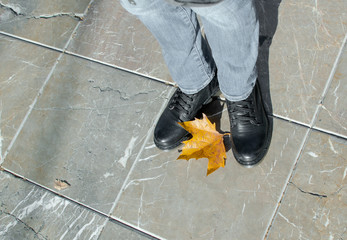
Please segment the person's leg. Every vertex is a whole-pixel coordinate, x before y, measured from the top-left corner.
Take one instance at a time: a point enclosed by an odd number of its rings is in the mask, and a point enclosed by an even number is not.
[[[202,37],[196,15],[191,9],[180,6],[175,6],[166,2],[165,0],[120,0],[122,6],[129,12],[134,15],[150,30],[161,46],[164,59],[169,69],[172,78],[183,92],[189,94],[193,94],[204,88],[213,78],[215,74],[215,65],[209,49],[207,47],[206,40]]]
[[[201,35],[200,28],[196,15],[190,8],[172,5],[163,0],[121,0],[122,6],[141,20],[156,38],[161,46],[164,58],[169,69],[172,77],[179,87],[172,97],[157,123],[154,133],[154,141],[158,148],[163,149],[171,149],[176,147],[189,137],[189,133],[179,126],[177,122],[189,121],[193,119],[204,104],[208,102],[213,94],[218,90],[218,83],[215,77],[215,65],[212,57],[205,40]]]
[[[256,63],[258,54],[259,26],[256,16],[255,8],[252,0],[224,0],[223,2],[209,7],[203,7],[193,8],[193,10],[200,15],[203,24],[207,39],[211,47],[213,56],[218,69],[218,79],[221,91],[228,100],[233,101],[243,100],[249,96],[255,84],[257,78]]]
[[[239,163],[246,166],[251,166],[260,162],[267,152],[271,138],[271,126],[264,109],[259,86],[256,82],[257,78],[256,63],[258,54],[259,26],[253,0],[224,0],[223,2],[207,8],[201,7],[192,9],[201,16],[203,22],[207,38],[211,47],[213,55],[218,71],[218,78],[221,91],[226,96],[231,128],[231,138],[233,154]]]

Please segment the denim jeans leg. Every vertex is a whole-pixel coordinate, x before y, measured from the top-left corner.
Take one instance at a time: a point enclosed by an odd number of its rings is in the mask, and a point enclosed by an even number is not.
[[[256,12],[253,0],[224,0],[223,2],[209,7],[197,7],[192,10],[201,16],[202,21],[208,41],[211,47],[214,60],[216,63],[218,71],[218,78],[221,91],[228,100],[233,101],[238,101],[247,98],[251,92],[255,83],[257,76],[256,64],[258,53],[259,29],[259,23],[256,16]]]
[[[126,10],[139,18],[143,23],[152,33],[158,41],[162,48],[163,56],[168,67],[172,78],[177,84],[182,91],[188,94],[192,94],[197,92],[204,88],[213,78],[215,74],[215,64],[210,51],[206,44],[206,40],[202,37],[199,24],[195,13],[189,8],[171,5],[164,0],[120,0],[121,4]]]

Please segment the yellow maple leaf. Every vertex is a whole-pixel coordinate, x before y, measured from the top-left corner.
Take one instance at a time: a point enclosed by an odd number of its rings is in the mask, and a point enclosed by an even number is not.
[[[207,175],[209,175],[220,167],[225,167],[226,152],[223,140],[223,136],[229,134],[220,134],[216,129],[215,124],[212,124],[208,119],[204,113],[203,115],[203,120],[197,119],[192,121],[182,122],[177,123],[187,131],[192,134],[193,137],[189,140],[182,142],[185,144],[180,155],[177,159],[183,159],[187,160],[195,158],[195,159],[206,158],[209,160],[207,170]]]

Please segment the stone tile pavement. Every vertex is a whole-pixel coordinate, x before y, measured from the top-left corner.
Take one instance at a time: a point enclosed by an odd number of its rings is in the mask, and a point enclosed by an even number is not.
[[[141,23],[122,9],[118,1],[104,0],[34,0],[0,0],[0,239],[330,239],[347,239],[347,118],[346,114],[347,74],[347,0],[321,1],[267,0],[257,1],[261,31],[258,67],[266,108],[274,123],[273,137],[269,152],[261,164],[250,169],[239,166],[229,150],[225,167],[206,177],[207,160],[175,160],[179,154],[177,150],[163,152],[154,147],[152,133],[157,119],[175,88],[163,61],[158,44]],[[215,100],[203,110],[221,131],[229,131],[228,118],[223,100]],[[65,187],[57,187],[57,178]]]

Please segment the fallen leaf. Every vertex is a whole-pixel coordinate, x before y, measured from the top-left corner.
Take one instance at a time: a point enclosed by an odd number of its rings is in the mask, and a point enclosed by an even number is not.
[[[67,188],[71,186],[72,185],[65,180],[57,179],[56,178],[54,187],[58,190],[62,190]]]
[[[228,135],[229,133],[224,134],[220,134],[216,129],[215,124],[212,124],[208,119],[204,113],[203,116],[203,120],[195,119],[194,121],[190,121],[179,123],[185,130],[192,134],[193,137],[189,140],[183,142],[185,145],[182,150],[181,155],[176,159],[183,159],[187,160],[195,158],[195,159],[206,158],[209,160],[207,170],[207,175],[209,175],[220,167],[224,167],[225,165],[226,153],[223,138],[224,135]]]

